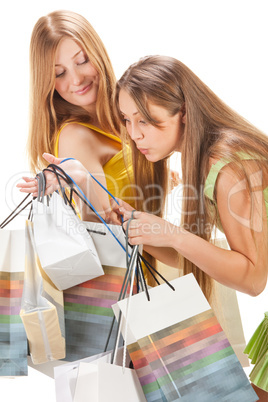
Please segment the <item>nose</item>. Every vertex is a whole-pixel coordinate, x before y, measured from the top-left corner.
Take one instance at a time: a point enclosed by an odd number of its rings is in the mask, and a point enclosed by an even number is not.
[[[83,79],[83,75],[76,70],[73,70],[71,73],[71,81],[73,85],[78,86],[82,83]]]
[[[144,137],[142,132],[139,126],[135,124],[132,124],[132,126],[128,128],[128,131],[130,136],[132,140],[136,142],[138,140],[143,138]]]

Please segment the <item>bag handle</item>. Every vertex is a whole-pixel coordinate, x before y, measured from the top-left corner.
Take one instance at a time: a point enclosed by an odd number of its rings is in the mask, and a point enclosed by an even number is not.
[[[15,213],[18,209],[26,200],[30,195],[30,192],[17,206],[9,215],[0,225],[0,229],[2,229],[8,224],[18,215],[32,203],[32,200],[29,202],[24,206],[15,214]]]
[[[119,205],[119,203],[113,194],[99,181],[88,171],[89,175],[94,179],[92,180],[95,180],[104,191]],[[66,158],[61,161],[60,164],[67,161],[68,160],[75,160],[75,158],[68,157],[70,158]],[[121,218],[123,224],[123,217],[121,214]]]
[[[125,247],[123,245],[115,235],[111,229],[95,208],[88,199],[82,190],[79,186],[72,178],[72,177],[67,174],[62,168],[57,165],[52,165],[54,168],[62,172],[64,172],[65,176],[71,181],[71,185],[76,187],[77,191],[78,189],[78,193],[77,193],[74,188],[73,190],[90,209],[94,212],[112,235],[118,243],[123,250],[126,251]],[[62,162],[66,161],[68,159],[75,159],[73,158],[68,158],[62,161]],[[48,168],[51,166],[49,164]]]
[[[142,271],[141,265],[138,265],[139,251],[139,246],[137,245],[132,248],[130,259],[127,258],[127,268],[118,301],[125,298],[129,284],[130,285],[130,289],[127,309],[129,313],[130,304],[130,300],[133,292],[135,273],[138,269]],[[121,330],[122,320],[122,313],[120,309],[117,325],[116,335],[115,342],[114,346],[112,350],[111,363],[115,364],[118,348]],[[128,312],[126,315],[125,340],[124,338],[123,364],[123,369],[125,368],[126,358],[126,350],[127,332],[127,328]],[[128,236],[129,226],[132,219],[133,221],[133,211],[129,220],[127,224],[126,233],[126,250],[128,255]],[[111,334],[114,323],[115,317],[114,318],[109,333],[105,348],[105,352],[107,349]],[[144,284],[146,291],[147,298],[150,299],[147,286],[143,275]]]
[[[78,184],[74,181],[72,177],[67,174],[60,166],[54,164],[50,164],[45,170],[53,169],[54,174],[55,169],[61,173],[60,177],[64,179],[70,186],[73,190],[88,207],[95,213],[105,226],[115,239],[122,249],[126,252],[126,256],[130,257],[130,256],[127,250],[113,232],[109,226],[101,216],[90,202]],[[138,255],[138,264],[141,268],[141,261],[143,262],[150,273],[159,285],[160,284],[155,275],[156,274],[173,290],[175,290],[173,286],[148,262],[139,252]],[[89,172],[90,176],[113,198],[118,205],[119,204],[116,198]],[[145,282],[144,274],[142,268],[140,271],[140,273],[143,280],[141,283]],[[68,160],[76,160],[73,158],[66,158],[61,161],[62,163]],[[78,191],[76,191],[74,187],[76,187]],[[127,248],[129,245],[127,240],[127,242]],[[128,264],[128,257],[127,262]],[[71,200],[68,201],[71,202]]]
[[[89,201],[76,182],[61,168],[57,165],[52,165],[54,166],[62,172],[64,173],[64,175],[68,177],[71,181],[79,190],[85,199],[88,203],[87,205],[93,208],[91,208],[96,214],[120,245],[126,253],[126,256],[130,255],[127,253],[128,242],[126,242],[126,248],[124,247],[114,234],[103,218],[100,216],[93,206]],[[169,288],[170,286],[172,290],[175,290],[173,286],[143,257],[139,252],[139,257],[138,264],[142,265],[141,264],[141,260],[143,262],[150,273],[156,281],[159,286],[160,283],[155,276],[154,273],[158,275],[164,282],[168,284]],[[93,179],[102,187],[105,192],[111,196],[118,205],[119,205],[119,203],[113,194],[104,186],[89,172],[88,172]],[[70,158],[68,158],[63,159],[60,163],[60,164],[68,160],[75,160],[75,158],[68,157]],[[141,270],[141,271],[144,279],[143,271],[144,270]],[[123,216],[121,216],[122,222],[123,224]],[[127,259],[127,264],[128,262],[128,257]],[[126,234],[124,230],[123,228],[124,233]]]

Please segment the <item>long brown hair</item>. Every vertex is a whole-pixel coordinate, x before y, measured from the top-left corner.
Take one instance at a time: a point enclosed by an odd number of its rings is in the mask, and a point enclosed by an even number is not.
[[[117,116],[122,119],[118,102],[120,89],[124,89],[135,102],[137,107],[146,120],[153,125],[157,126],[157,122],[149,115],[148,102],[165,108],[172,117],[185,107],[186,113],[186,118],[181,151],[182,177],[184,187],[181,223],[183,227],[208,241],[211,241],[212,229],[216,221],[216,207],[211,208],[212,203],[204,194],[204,187],[209,168],[209,158],[222,159],[235,163],[236,169],[247,181],[248,188],[251,189],[249,177],[239,157],[239,152],[245,152],[253,157],[262,170],[268,173],[268,138],[262,133],[225,104],[187,67],[182,63],[174,58],[161,56],[150,56],[142,59],[128,68],[117,84],[115,95],[115,105]],[[151,164],[137,149],[132,140],[128,139],[132,145],[132,156],[135,169],[135,180],[142,189],[150,182],[157,185],[163,185],[163,196],[167,196],[167,179],[166,160]],[[190,261],[181,256],[181,264],[184,274],[192,272],[195,276],[207,298],[211,300],[212,290],[212,279]],[[163,202],[156,200],[160,209],[163,214]]]
[[[99,73],[99,86],[96,107],[96,112],[99,123],[103,130],[118,135],[118,124],[113,114],[112,101],[112,93],[115,86],[116,80],[112,65],[106,50],[100,38],[89,22],[79,14],[69,11],[55,11],[39,19],[35,25],[32,33],[30,47],[30,121],[28,145],[28,151],[31,169],[35,171],[43,168],[45,163],[42,157],[43,152],[54,153],[56,135],[61,125],[68,120],[74,120],[82,122],[90,122],[90,116],[83,108],[71,104],[61,98],[55,90],[55,57],[58,46],[62,39],[67,37],[72,39],[84,50],[92,64]]]

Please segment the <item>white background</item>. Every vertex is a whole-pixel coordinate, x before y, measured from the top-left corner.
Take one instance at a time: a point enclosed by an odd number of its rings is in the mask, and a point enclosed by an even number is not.
[[[133,1],[109,0],[71,0],[48,0],[44,1],[14,0],[4,2],[0,9],[1,20],[0,27],[0,52],[1,56],[0,69],[1,107],[0,154],[0,181],[1,187],[0,204],[1,222],[22,198],[14,186],[19,179],[28,169],[25,153],[25,148],[28,126],[28,56],[30,36],[34,25],[38,18],[52,11],[60,9],[68,9],[82,14],[89,20],[101,37],[108,51],[118,79],[132,62],[137,61],[140,57],[151,54],[161,54],[176,57],[187,65],[215,92],[227,103],[259,128],[268,133],[267,102],[268,84],[267,74],[268,68],[267,45],[268,35],[267,12],[267,0],[248,0],[137,0]],[[16,400],[23,402],[55,402],[53,380],[30,368],[28,378],[6,379],[0,380],[1,400]],[[247,341],[267,310],[268,289],[255,299],[239,293],[238,297],[245,334]],[[12,227],[22,227],[25,217],[20,217]]]

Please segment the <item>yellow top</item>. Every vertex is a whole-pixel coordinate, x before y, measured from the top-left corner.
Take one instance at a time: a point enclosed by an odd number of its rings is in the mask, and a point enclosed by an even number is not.
[[[103,170],[105,175],[107,186],[108,191],[113,195],[118,198],[122,199],[134,207],[134,201],[133,194],[131,190],[131,180],[133,183],[133,170],[132,166],[130,162],[131,157],[129,148],[127,148],[125,157],[126,165],[123,156],[123,151],[121,150],[116,154],[103,166]],[[62,129],[68,124],[79,124],[86,127],[91,129],[121,144],[120,138],[112,134],[107,133],[96,127],[90,124],[77,122],[70,122],[62,126],[57,135],[55,147],[55,156],[58,157],[58,149],[59,139]]]

